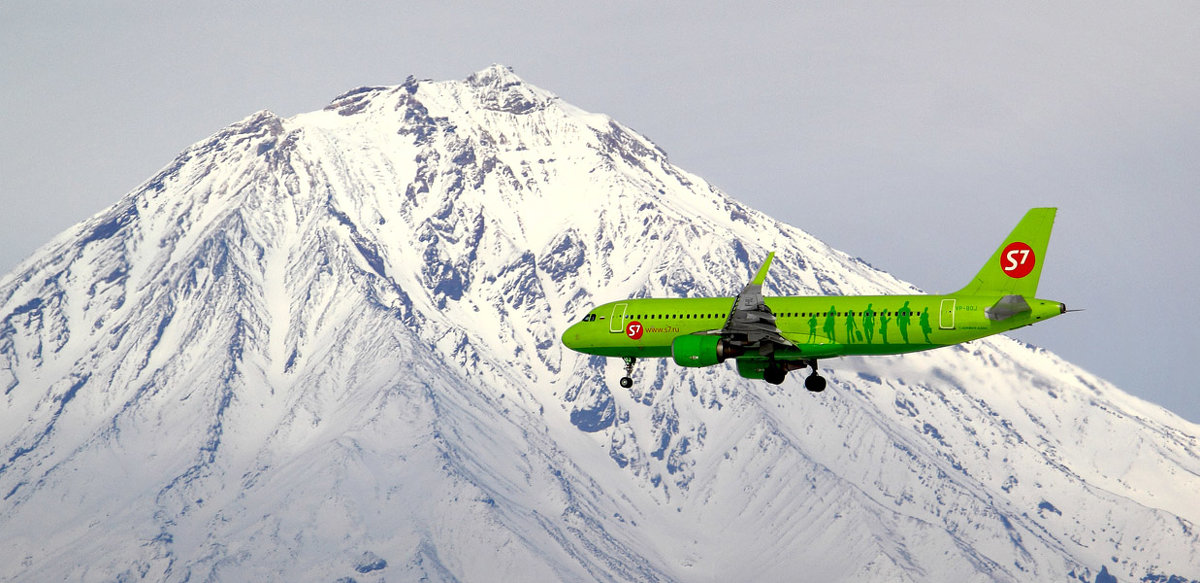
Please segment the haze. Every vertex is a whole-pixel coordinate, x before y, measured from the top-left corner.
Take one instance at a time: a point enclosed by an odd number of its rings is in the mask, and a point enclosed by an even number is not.
[[[494,62],[510,65],[523,78],[586,110],[606,113],[653,139],[682,167],[709,179],[729,194],[933,293],[958,289],[1028,207],[1060,207],[1039,295],[1088,310],[1014,335],[1043,346],[1192,421],[1200,421],[1197,384],[1186,364],[1200,346],[1200,320],[1189,293],[1200,285],[1196,260],[1200,138],[1200,4],[1185,2],[1113,5],[1020,3],[926,6],[748,3],[611,4],[575,9],[547,1],[493,6],[459,2],[250,4],[226,2],[177,5],[125,2],[112,5],[17,1],[0,6],[0,272],[7,272],[56,234],[110,205],[170,161],[182,148],[255,111],[266,108],[284,116],[322,108],[334,96],[359,85],[398,84],[408,77],[458,80]]]

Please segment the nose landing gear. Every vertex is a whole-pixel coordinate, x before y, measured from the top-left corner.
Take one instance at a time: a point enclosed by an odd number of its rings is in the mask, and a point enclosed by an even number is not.
[[[627,389],[632,387],[633,382],[631,377],[632,375],[634,365],[636,362],[636,358],[632,357],[622,357],[625,364],[625,376],[620,379],[619,383],[621,387]]]

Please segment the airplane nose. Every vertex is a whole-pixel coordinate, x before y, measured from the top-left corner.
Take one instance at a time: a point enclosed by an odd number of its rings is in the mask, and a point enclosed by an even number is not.
[[[561,341],[565,346],[574,350],[578,346],[579,336],[579,330],[578,328],[579,324],[573,324],[562,334]]]

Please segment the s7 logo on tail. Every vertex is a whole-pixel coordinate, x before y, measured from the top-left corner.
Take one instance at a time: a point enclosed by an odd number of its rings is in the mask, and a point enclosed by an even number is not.
[[[1036,258],[1034,253],[1030,246],[1023,242],[1017,241],[1006,246],[1001,254],[1001,267],[1005,274],[1013,278],[1022,278],[1028,275],[1033,269],[1036,263]]]

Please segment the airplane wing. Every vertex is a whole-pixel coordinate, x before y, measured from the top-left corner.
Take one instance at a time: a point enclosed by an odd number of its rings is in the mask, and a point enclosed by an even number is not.
[[[793,347],[793,343],[784,338],[777,326],[775,315],[765,303],[761,289],[774,255],[773,251],[767,257],[753,279],[736,298],[729,317],[720,332],[722,336],[736,341],[747,349],[757,348],[761,356],[770,356],[778,346]]]
[[[807,331],[802,333],[785,332],[781,334],[789,340],[792,346],[798,349],[805,358],[823,358],[842,354],[845,346],[821,335],[815,335]]]

